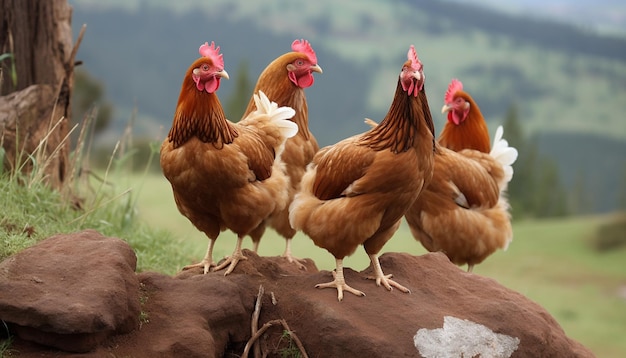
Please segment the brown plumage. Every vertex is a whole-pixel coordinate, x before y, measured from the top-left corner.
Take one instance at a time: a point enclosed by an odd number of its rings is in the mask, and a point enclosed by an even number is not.
[[[202,267],[205,274],[214,264],[211,251],[221,230],[230,229],[238,235],[236,250],[217,269],[228,268],[225,274],[232,272],[238,261],[245,258],[241,252],[241,243],[244,237],[255,229],[272,214],[284,209],[287,199],[288,178],[284,175],[279,157],[286,139],[297,132],[297,126],[289,120],[295,113],[291,108],[273,106],[261,91],[256,99],[258,110],[251,113],[238,123],[228,122],[216,93],[222,77],[227,78],[219,48],[205,43],[200,48],[201,57],[190,66],[185,75],[171,129],[161,147],[160,162],[164,175],[171,184],[175,201],[180,212],[190,220],[197,229],[205,233],[210,241],[205,257],[201,262],[184,268]]]
[[[316,55],[307,40],[295,40],[292,45],[293,51],[280,56],[270,63],[259,76],[254,92],[262,91],[278,105],[292,107],[296,113],[292,119],[298,126],[298,133],[287,141],[280,159],[285,163],[286,173],[291,181],[288,191],[288,204],[292,201],[295,194],[299,189],[301,180],[308,165],[319,148],[316,139],[310,131],[308,125],[308,107],[304,89],[312,85],[314,81],[313,72],[322,73],[322,69],[317,63]],[[286,239],[286,246],[283,254],[290,262],[294,262],[301,268],[305,267],[291,254],[291,241],[296,232],[289,224],[287,204],[285,209],[268,218],[267,223]],[[254,244],[254,251],[257,252],[260,240],[265,230],[265,222],[250,235]],[[255,103],[251,97],[244,116],[256,109]]]
[[[290,221],[293,227],[306,233],[316,245],[329,251],[336,258],[336,268],[333,281],[315,286],[321,288],[329,287],[338,289],[338,299],[342,300],[344,290],[357,295],[365,294],[346,285],[343,273],[343,259],[354,252],[359,245],[363,245],[372,262],[377,286],[383,284],[390,291],[394,286],[404,292],[408,292],[407,288],[390,279],[391,275],[384,275],[378,260],[378,253],[398,228],[401,218],[431,177],[433,168],[433,125],[423,87],[422,65],[412,45],[408,54],[408,60],[403,66],[390,109],[380,125],[363,134],[351,137],[333,145],[321,149],[315,156],[302,180],[301,188],[290,207]]]
[[[446,95],[446,105],[443,110],[459,110],[458,117],[449,120],[436,146],[434,175],[431,182],[407,212],[405,216],[413,235],[427,250],[444,252],[452,262],[458,265],[468,264],[468,271],[498,249],[506,249],[513,237],[508,202],[505,195],[506,187],[512,176],[512,165],[517,156],[517,151],[503,139],[501,126],[497,131],[493,148],[490,149],[489,136],[486,124],[476,104],[462,88],[459,81],[453,80]],[[464,108],[466,117],[462,118]]]

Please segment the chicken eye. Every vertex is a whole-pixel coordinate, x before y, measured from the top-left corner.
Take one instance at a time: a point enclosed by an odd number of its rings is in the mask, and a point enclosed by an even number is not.
[[[297,60],[296,63],[297,66],[302,66],[304,63],[304,61],[302,60]]]
[[[206,64],[205,63],[202,67],[203,72],[204,71],[208,71],[209,70],[209,66]]]

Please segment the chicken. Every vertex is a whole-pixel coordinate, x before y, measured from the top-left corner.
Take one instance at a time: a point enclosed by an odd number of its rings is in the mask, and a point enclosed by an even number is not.
[[[308,128],[308,107],[304,89],[314,84],[313,72],[323,73],[317,62],[316,54],[308,41],[304,40],[295,40],[292,44],[292,51],[280,56],[268,65],[261,74],[255,87],[254,92],[262,91],[280,105],[292,108],[297,112],[292,119],[298,126],[298,133],[293,137],[288,139],[281,157],[286,167],[286,172],[290,179],[290,185],[288,193],[288,202],[290,203],[298,190],[307,165],[319,148],[315,138]],[[296,263],[300,268],[304,269],[304,265],[291,255],[291,242],[296,232],[289,224],[288,213],[288,206],[283,210],[269,218],[267,224],[273,228],[286,239],[286,246],[283,255],[290,262]],[[265,230],[265,224],[262,225],[250,235],[254,244],[253,250],[257,253],[259,243]],[[254,101],[251,98],[244,116],[256,109]]]
[[[517,149],[508,146],[506,140],[502,139],[503,129],[498,127],[491,151],[486,123],[478,107],[469,95],[463,91],[461,82],[453,79],[445,96],[443,112],[450,111],[455,113],[448,114],[448,120],[436,146],[434,175],[430,184],[406,213],[405,217],[413,235],[427,250],[444,252],[452,262],[458,265],[468,264],[468,272],[499,248],[505,250],[513,238],[508,201],[506,197],[506,187],[513,174],[512,165],[517,157]]]
[[[394,287],[404,292],[410,292],[407,288],[392,280],[390,275],[384,275],[378,259],[378,253],[398,228],[403,215],[432,177],[434,129],[424,89],[424,77],[422,64],[418,59],[415,49],[411,46],[408,53],[408,59],[403,65],[390,109],[380,125],[364,133],[343,140],[331,146],[324,147],[315,155],[302,180],[300,189],[290,207],[290,223],[296,230],[301,230],[312,239],[317,246],[326,249],[336,258],[336,269],[333,273],[334,281],[318,284],[317,288],[337,288],[339,300],[343,300],[343,290],[362,297],[364,293],[347,285],[343,273],[343,259],[353,253],[361,243],[372,262],[376,284],[390,290]]]
[[[463,149],[472,149],[480,151],[484,153],[489,153],[490,149],[490,141],[488,127],[477,104],[467,92],[463,91],[463,87],[462,82],[457,79],[453,79],[449,85],[444,98],[445,103],[442,109],[443,113],[447,112],[447,118],[448,120],[441,133],[438,141],[442,146],[455,151],[459,151]]]
[[[213,43],[204,43],[199,49],[201,57],[192,63],[185,75],[171,128],[161,147],[160,162],[164,175],[171,184],[178,210],[199,230],[205,233],[210,240],[206,255],[200,263],[187,266],[183,269],[202,267],[206,274],[213,265],[213,248],[220,231],[231,229],[239,237],[233,254],[214,270],[219,270],[229,266],[224,275],[230,274],[240,260],[245,259],[241,250],[242,240],[272,214],[283,210],[287,203],[289,179],[284,173],[280,156],[287,138],[294,136],[297,132],[297,125],[289,120],[296,112],[288,107],[278,107],[276,103],[271,103],[262,91],[254,97],[256,109],[238,123],[233,123],[227,120],[216,92],[219,88],[221,78],[229,78],[224,68],[223,57]]]

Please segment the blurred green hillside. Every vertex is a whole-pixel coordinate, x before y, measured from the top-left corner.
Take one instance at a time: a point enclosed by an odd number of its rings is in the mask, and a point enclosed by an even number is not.
[[[116,138],[136,109],[135,134],[161,140],[169,127],[185,69],[196,57],[199,44],[213,40],[220,46],[232,81],[223,81],[219,94],[224,104],[235,91],[236,69],[245,61],[252,81],[277,56],[290,50],[289,45],[297,37],[312,41],[324,73],[317,76],[315,85],[307,90],[311,128],[321,145],[328,145],[366,129],[362,122],[364,117],[382,119],[390,103],[400,67],[405,59],[408,45],[414,44],[425,67],[427,91],[438,131],[443,127],[444,117],[438,112],[449,80],[457,76],[478,102],[493,132],[511,106],[516,106],[525,133],[536,138],[540,156],[552,159],[557,164],[561,180],[569,189],[582,181],[592,200],[588,212],[606,212],[620,207],[614,193],[620,191],[626,169],[626,127],[623,116],[626,111],[626,37],[611,37],[564,24],[500,13],[476,6],[437,1],[335,1],[299,2],[280,0],[258,2],[217,0],[209,2],[131,1],[110,1],[105,4],[92,0],[74,0],[74,29],[84,22],[89,26],[78,55],[86,70],[105,83],[108,95],[115,106],[115,118],[106,138]]]

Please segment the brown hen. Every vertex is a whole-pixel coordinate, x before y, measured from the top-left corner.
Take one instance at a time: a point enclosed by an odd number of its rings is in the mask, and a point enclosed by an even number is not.
[[[184,77],[178,102],[169,134],[162,144],[160,156],[162,170],[172,187],[175,201],[180,212],[189,219],[196,228],[206,234],[210,241],[205,257],[201,262],[184,268],[202,267],[205,274],[213,265],[213,247],[220,232],[228,228],[237,234],[238,240],[234,252],[216,270],[228,267],[224,275],[231,273],[240,259],[245,259],[241,250],[242,239],[255,229],[271,215],[284,209],[287,202],[289,180],[283,172],[283,165],[279,158],[287,138],[296,134],[297,126],[289,120],[295,113],[292,108],[276,106],[261,92],[255,97],[256,109],[237,124],[227,120],[217,94],[221,78],[228,78],[219,49],[206,43],[200,47],[201,57],[192,63]]]
[[[343,258],[352,254],[361,243],[370,258],[375,274],[372,278],[389,290],[395,287],[404,292],[410,292],[407,288],[391,280],[391,276],[383,273],[378,258],[378,253],[398,228],[401,218],[431,178],[433,167],[433,125],[425,94],[423,68],[412,45],[408,53],[408,59],[402,67],[393,101],[386,116],[378,126],[365,133],[341,141],[334,145],[323,148],[316,154],[301,182],[301,188],[290,207],[290,223],[296,229],[301,230],[311,238],[316,245],[329,251],[337,260],[332,282],[317,285],[318,288],[337,288],[338,300],[343,300],[343,290],[361,296],[365,294],[346,284],[343,272]]]
[[[502,126],[497,129],[494,144],[490,149],[489,136],[486,123],[476,103],[463,88],[460,81],[453,79],[446,94],[444,112],[449,111],[448,120],[438,141],[435,157],[434,175],[430,184],[407,212],[405,216],[413,235],[429,251],[440,251],[446,254],[451,261],[458,265],[468,264],[468,271],[498,249],[506,249],[511,241],[513,235],[508,201],[505,193],[507,185],[513,174],[512,165],[517,157],[517,149],[508,146],[506,140],[502,139]]]
[[[313,72],[322,73],[322,68],[318,65],[315,52],[307,40],[295,40],[292,44],[292,51],[279,56],[266,67],[259,77],[253,93],[262,91],[278,105],[292,107],[296,113],[292,119],[298,126],[298,133],[287,140],[281,159],[285,163],[286,173],[291,181],[288,191],[288,202],[290,203],[300,187],[300,183],[307,166],[319,148],[316,139],[310,131],[308,125],[308,107],[304,89],[313,85],[314,81]],[[273,228],[287,240],[283,256],[303,269],[305,267],[298,260],[292,256],[291,247],[291,242],[296,232],[289,224],[287,204],[285,209],[268,218],[267,224]],[[250,234],[254,244],[253,250],[257,253],[260,240],[265,230],[265,222]],[[252,97],[245,112],[244,117],[257,108]]]

